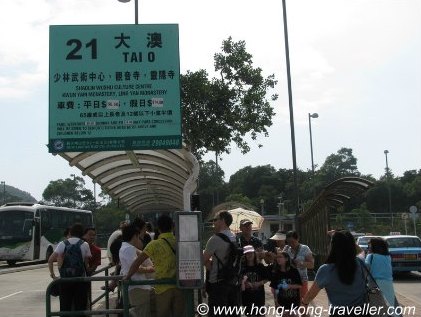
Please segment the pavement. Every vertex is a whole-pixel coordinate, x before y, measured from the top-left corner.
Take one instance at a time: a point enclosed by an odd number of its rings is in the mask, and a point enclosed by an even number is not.
[[[328,317],[328,299],[325,290],[321,290],[314,300],[310,303],[309,316],[307,317]],[[406,317],[413,317],[420,316],[419,314],[421,311],[421,300],[417,303],[398,293],[397,294],[397,298],[402,307],[415,307],[415,314],[408,311],[401,316]],[[274,312],[274,301],[268,282],[265,286],[266,303],[267,311],[266,317],[282,317]],[[110,307],[114,308],[117,301],[117,297],[116,293],[110,293]],[[105,309],[105,302],[102,302],[94,307],[94,310]],[[309,287],[310,288],[313,282],[309,281]],[[109,315],[112,317],[117,317],[117,315]],[[197,317],[201,315],[196,314]]]
[[[415,302],[409,299],[401,294],[397,292],[396,291],[396,296],[399,303],[402,307],[415,307],[415,313],[413,313],[409,309],[405,312],[404,312],[402,316],[405,317],[411,317],[420,316],[421,312],[421,299],[419,302]],[[323,307],[323,309],[328,309],[328,298],[325,290],[323,288],[316,297],[310,304],[314,307]],[[311,316],[316,317],[328,316],[327,314],[323,315],[311,314]],[[313,282],[309,282],[309,288],[310,288]]]
[[[308,317],[329,317],[327,312],[329,304],[328,303],[328,299],[325,290],[321,290],[314,300],[308,305],[313,308],[313,314],[310,313]],[[415,314],[408,311],[401,316],[405,317],[416,317],[421,316],[421,300],[416,302],[408,298],[397,292],[396,295],[398,301],[402,307],[415,307]],[[274,310],[274,300],[268,282],[265,285],[265,295],[267,311],[266,317],[278,317],[276,314],[272,313]],[[113,293],[109,293],[110,299],[110,308],[115,308],[117,301],[117,290]],[[101,301],[93,307],[93,310],[100,310],[105,309],[105,301]],[[102,250],[102,262],[105,266],[108,262],[105,250]],[[309,283],[309,289],[313,282],[311,280]],[[117,317],[117,315],[110,314],[111,317]],[[317,311],[317,307],[322,307],[320,308]],[[200,316],[198,313],[196,316]],[[206,299],[203,301],[206,302]]]

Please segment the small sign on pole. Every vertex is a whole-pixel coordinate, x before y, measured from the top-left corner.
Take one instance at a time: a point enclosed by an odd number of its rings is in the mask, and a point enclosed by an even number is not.
[[[204,283],[203,270],[203,265],[201,243],[201,235],[202,227],[201,212],[195,211],[193,212],[176,212],[175,216],[177,244],[177,284],[179,288],[189,289],[202,288]]]
[[[410,214],[411,212],[411,217],[413,221],[414,231],[414,235],[417,235],[416,226],[416,220],[418,217],[417,211],[418,211],[417,207],[415,206],[410,206],[409,209]]]

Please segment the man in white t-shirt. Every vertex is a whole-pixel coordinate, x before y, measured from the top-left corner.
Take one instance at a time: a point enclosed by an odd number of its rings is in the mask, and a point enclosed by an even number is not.
[[[90,285],[85,282],[75,282],[67,283],[60,283],[60,311],[77,311],[86,310],[88,297],[88,286]],[[70,237],[66,240],[72,245],[79,243],[82,257],[85,264],[85,269],[88,265],[88,261],[91,256],[89,245],[81,239],[84,233],[84,229],[82,225],[76,222],[70,229]],[[53,263],[57,261],[59,268],[63,261],[63,258],[66,246],[64,240],[58,244],[55,250],[48,260],[48,265],[51,278],[55,279],[57,278],[54,272]],[[85,272],[82,276],[86,275],[86,270]]]
[[[143,248],[141,240],[145,234],[146,230],[145,222],[143,220],[139,220],[134,224],[130,224],[122,229],[122,237],[123,241],[119,252],[119,256],[121,267],[121,274],[126,275],[130,269],[131,266]],[[131,316],[142,317],[146,317],[151,315],[151,306],[150,302],[152,289],[151,285],[134,285],[129,287],[129,298],[131,306],[130,312]],[[154,268],[151,260],[148,258],[141,264],[136,273],[131,276],[131,280],[138,281],[154,279]]]

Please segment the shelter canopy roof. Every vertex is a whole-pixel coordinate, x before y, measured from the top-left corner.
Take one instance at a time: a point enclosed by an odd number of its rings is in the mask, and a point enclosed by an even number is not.
[[[70,166],[75,166],[85,175],[89,176],[93,181],[101,186],[102,190],[114,199],[118,199],[123,204],[132,212],[141,213],[150,212],[184,210],[184,201],[185,185],[191,182],[191,177],[195,177],[195,169],[199,169],[197,161],[186,148],[182,149],[155,150],[111,151],[89,152],[64,152],[58,154],[68,161]],[[197,185],[195,179],[189,189],[189,194],[195,190]]]

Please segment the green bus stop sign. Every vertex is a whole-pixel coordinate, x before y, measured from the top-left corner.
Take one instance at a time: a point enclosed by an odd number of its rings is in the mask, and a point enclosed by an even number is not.
[[[178,24],[152,24],[150,25],[92,25],[50,26],[49,117],[49,153],[72,152],[160,149],[170,149],[181,148],[180,73],[178,33]]]

